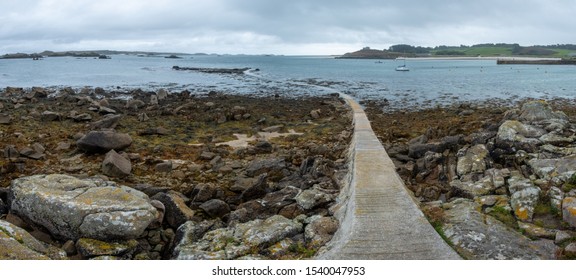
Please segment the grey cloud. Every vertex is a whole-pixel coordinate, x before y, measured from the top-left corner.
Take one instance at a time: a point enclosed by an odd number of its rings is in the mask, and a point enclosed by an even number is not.
[[[528,44],[568,43],[576,22],[572,15],[576,12],[576,5],[567,5],[568,1],[502,0],[468,1],[442,0],[412,0],[396,1],[362,0],[353,1],[335,0],[212,0],[208,1],[192,0],[105,0],[97,1],[75,0],[21,0],[0,2],[0,52],[8,52],[24,46],[33,49],[38,41],[63,50],[71,46],[89,48],[96,42],[100,45],[110,44],[109,48],[122,47],[141,47],[156,48],[172,46],[180,51],[205,51],[209,49],[226,52],[246,52],[254,50],[273,53],[286,52],[301,52],[307,46],[354,47],[368,45],[383,47],[399,43],[433,46],[441,44],[464,44],[490,42],[516,42]]]

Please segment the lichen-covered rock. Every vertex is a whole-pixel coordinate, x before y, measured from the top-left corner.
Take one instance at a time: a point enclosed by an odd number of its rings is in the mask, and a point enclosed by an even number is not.
[[[213,260],[232,259],[236,259],[248,255],[255,250],[263,249],[284,239],[302,233],[304,227],[301,223],[288,219],[282,216],[277,215],[264,220],[259,219],[227,228],[217,227],[218,223],[204,224],[190,221],[182,225],[178,230],[175,249],[172,258],[175,259],[209,259]]]
[[[286,238],[276,243],[268,248],[267,249],[267,254],[271,256],[272,258],[279,259],[289,254],[294,251],[294,248],[299,245],[292,239],[288,238]]]
[[[546,130],[530,125],[524,124],[518,121],[508,120],[503,123],[499,128],[496,138],[496,143],[498,147],[509,149],[525,150],[529,152],[535,151],[537,145],[541,144],[541,142],[538,138],[546,134]]]
[[[216,260],[233,259],[249,253],[250,247],[242,244],[238,239],[234,237],[234,228],[224,228],[218,223],[206,223],[206,221],[199,223],[190,221],[179,227],[176,239],[176,246],[173,252],[173,259],[188,260]]]
[[[235,229],[234,236],[240,238],[245,243],[251,246],[261,247],[260,248],[269,246],[285,238],[290,237],[302,232],[303,228],[302,224],[279,215],[275,215],[265,220],[256,220],[243,224],[238,224]]]
[[[558,212],[561,212],[562,208],[562,202],[564,198],[564,192],[560,189],[556,187],[551,187],[549,191],[550,203],[554,210]]]
[[[529,223],[518,222],[519,229],[523,230],[525,234],[526,235],[532,238],[542,238],[551,239],[553,240],[556,236],[556,234],[557,230],[540,227],[533,224]]]
[[[509,205],[509,197],[506,195],[490,195],[486,196],[476,197],[475,202],[484,207],[491,207],[495,206],[500,207],[509,211],[511,211],[511,207]]]
[[[576,242],[573,242],[569,244],[564,248],[564,252],[563,253],[565,257],[571,258],[575,258],[576,256]]]
[[[554,244],[561,244],[575,237],[576,236],[574,233],[574,232],[558,230],[556,233],[554,242],[556,243]]]
[[[88,258],[100,256],[119,256],[133,253],[137,248],[139,242],[135,240],[131,240],[119,242],[106,242],[98,240],[86,238],[80,238],[76,243],[76,248],[79,253],[84,257]]]
[[[573,143],[576,138],[574,136],[568,137],[563,136],[552,132],[544,135],[539,138],[540,141],[545,144],[549,144],[559,146],[565,146],[570,144]]]
[[[111,131],[91,131],[80,139],[76,143],[79,149],[89,153],[105,153],[111,150],[119,151],[125,149],[130,146],[132,142],[132,138],[128,134]]]
[[[277,191],[266,194],[263,198],[246,202],[239,205],[230,217],[230,221],[246,222],[255,219],[264,219],[280,213],[283,208],[295,202],[295,197],[301,190],[293,186],[289,186]]]
[[[514,172],[514,173],[508,181],[508,189],[510,194],[514,194],[516,192],[527,188],[531,188],[535,186],[534,185],[531,181],[531,180],[524,178],[520,173],[516,172]]]
[[[576,154],[556,159],[532,159],[527,162],[537,176],[543,179],[548,180],[554,177],[558,177],[567,179],[575,172],[576,168]]]
[[[298,205],[304,209],[309,210],[320,206],[325,205],[331,202],[336,198],[336,194],[327,192],[327,191],[315,186],[311,188],[303,191],[296,196],[295,199]]]
[[[496,189],[490,177],[484,177],[480,180],[475,182],[463,182],[456,179],[449,183],[452,188],[452,192],[456,195],[461,196],[459,197],[474,198],[480,196],[488,195]]]
[[[314,247],[318,248],[326,244],[331,240],[333,235],[338,229],[339,224],[337,220],[333,217],[324,217],[316,216],[311,219],[308,225],[306,225],[304,233],[307,241],[310,244]]]
[[[12,183],[10,189],[10,195],[11,211],[29,221],[44,227],[57,238],[77,240],[82,237],[92,238],[101,240],[122,239],[130,239],[138,237],[157,216],[157,210],[150,204],[150,200],[144,193],[128,187],[116,185],[114,182],[106,181],[97,178],[79,179],[71,176],[59,174],[51,175],[37,175],[15,179]]]
[[[486,170],[485,175],[489,177],[491,180],[494,187],[495,188],[499,188],[505,185],[506,184],[506,180],[510,175],[510,171],[507,169],[490,169]]]
[[[44,260],[53,259],[57,260],[66,259],[66,253],[60,249],[43,243],[37,240],[26,231],[4,220],[0,220],[0,260]]]
[[[562,203],[562,212],[563,220],[571,226],[576,228],[576,197],[565,197]]]
[[[459,176],[463,176],[470,173],[484,173],[490,161],[489,152],[485,145],[479,144],[468,148],[463,149],[458,152],[457,171]]]
[[[458,199],[450,203],[444,205],[444,216],[445,222],[442,227],[444,234],[462,256],[469,259],[520,259],[524,260],[535,259],[550,259],[554,257],[555,248],[547,243],[533,241],[522,235],[491,216],[485,215],[478,211],[479,205],[467,199]]]
[[[521,189],[513,193],[511,197],[510,203],[512,207],[514,213],[517,218],[522,221],[531,221],[534,214],[534,211],[539,198],[540,193],[540,189],[534,185]]]

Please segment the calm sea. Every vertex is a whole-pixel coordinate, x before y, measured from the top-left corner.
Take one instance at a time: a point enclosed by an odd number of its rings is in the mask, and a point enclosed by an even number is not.
[[[360,100],[375,99],[388,99],[393,107],[426,106],[466,101],[481,101],[495,98],[512,101],[526,97],[547,99],[557,97],[576,98],[576,66],[546,65],[497,65],[495,60],[406,60],[410,72],[396,72],[395,67],[403,62],[391,60],[352,60],[321,56],[273,56],[211,55],[185,56],[181,59],[169,59],[162,57],[144,57],[132,55],[115,55],[111,59],[75,58],[69,57],[51,58],[35,61],[28,59],[0,60],[0,89],[9,86],[28,88],[34,86],[55,87],[68,86],[79,88],[83,86],[126,89],[141,88],[151,90],[162,88],[179,91],[186,89],[192,92],[203,93],[213,90],[232,93],[263,94],[277,93],[299,95],[322,94],[337,91],[348,93]],[[250,75],[223,75],[171,70],[174,65],[185,67],[236,68],[248,67],[259,70]]]

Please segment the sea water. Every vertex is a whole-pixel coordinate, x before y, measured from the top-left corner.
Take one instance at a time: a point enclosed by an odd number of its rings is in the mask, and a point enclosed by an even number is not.
[[[63,57],[45,58],[41,60],[23,59],[0,59],[0,89],[8,86],[28,88],[33,86],[54,87],[70,86],[74,88],[93,87],[154,90],[164,88],[175,91],[187,90],[200,93],[214,90],[228,93],[251,94],[276,94],[309,95],[342,92],[349,94],[360,100],[388,100],[392,107],[424,107],[461,102],[497,99],[512,101],[525,98],[576,98],[576,67],[572,65],[497,65],[495,60],[407,60],[408,72],[397,72],[394,67],[405,62],[392,60],[337,59],[329,56],[260,56],[238,55],[198,55],[184,56],[180,59],[169,59],[159,56],[114,55],[109,59]],[[173,71],[172,66],[210,68],[253,68],[249,75],[225,74],[210,74],[188,71]]]

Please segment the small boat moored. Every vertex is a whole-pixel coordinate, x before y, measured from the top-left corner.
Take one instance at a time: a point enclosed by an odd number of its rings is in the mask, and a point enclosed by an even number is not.
[[[402,59],[404,61],[403,65],[398,66],[394,69],[397,71],[401,71],[404,72],[409,71],[409,69],[406,65],[405,58],[401,57],[397,58],[396,60]]]
[[[406,65],[402,65],[395,68],[397,69],[394,70],[398,71],[402,71],[404,72],[409,71],[409,69]]]

